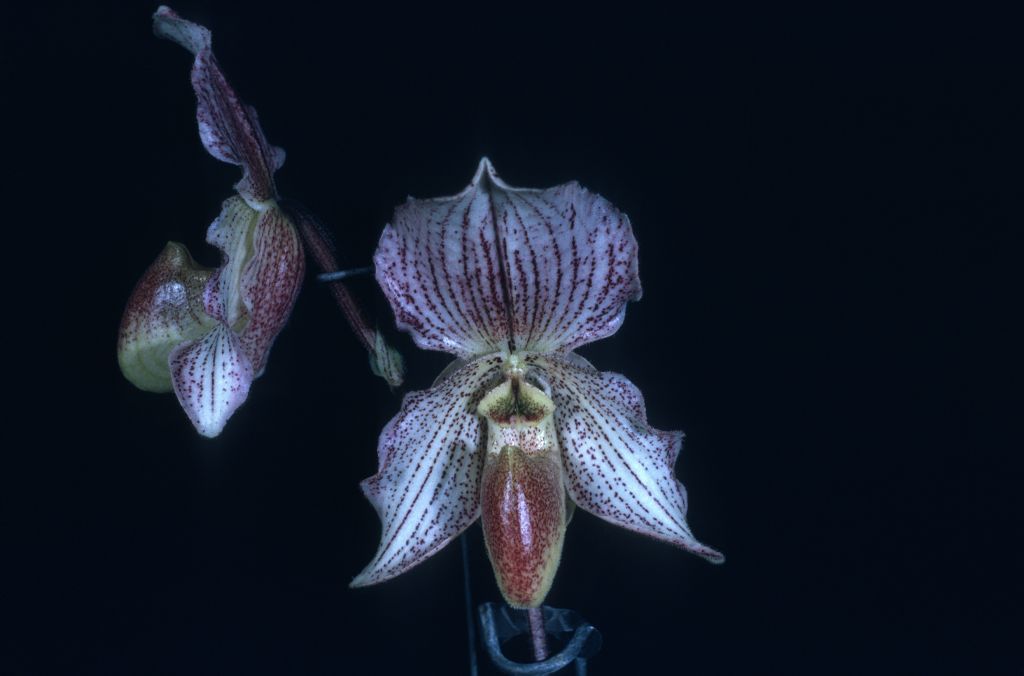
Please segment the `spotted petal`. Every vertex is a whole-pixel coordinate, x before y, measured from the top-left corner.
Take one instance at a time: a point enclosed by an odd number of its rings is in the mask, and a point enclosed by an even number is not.
[[[241,166],[244,177],[234,186],[239,194],[254,207],[277,197],[272,174],[283,165],[285,154],[283,150],[269,145],[260,126],[255,110],[241,102],[223,74],[213,54],[211,33],[205,27],[183,19],[166,6],[161,6],[154,15],[154,31],[159,36],[174,41],[195,55],[191,78],[198,100],[197,117],[201,139],[208,152],[219,160]]]
[[[631,382],[619,374],[599,372],[581,358],[571,355],[538,357],[533,360],[550,386],[555,404],[556,425],[562,450],[567,493],[578,506],[614,524],[674,544],[715,563],[725,561],[720,553],[696,540],[686,522],[687,501],[685,488],[675,477],[673,468],[682,445],[683,433],[654,430],[648,425],[642,395]]]
[[[183,343],[171,352],[169,359],[174,389],[180,403],[199,433],[208,437],[215,437],[221,432],[228,419],[245,400],[254,376],[252,365],[244,351],[237,335],[223,323],[219,323],[200,340]]]
[[[205,312],[203,304],[203,291],[211,275],[211,270],[198,266],[182,244],[169,242],[158,258],[147,270],[136,286],[127,304],[120,328],[118,340],[118,357],[120,368],[127,379],[141,389],[154,392],[169,392],[172,388],[168,359],[170,352],[182,342],[199,338],[215,324],[215,320]]]
[[[272,344],[288,319],[299,294],[305,268],[304,253],[298,232],[285,215],[278,208],[271,208],[259,214],[251,240],[252,257],[242,274],[240,282],[242,301],[248,311],[248,322],[240,336],[243,347],[251,359],[254,372],[257,376],[262,373]]]
[[[626,302],[640,298],[641,288],[637,271],[637,246],[627,217],[602,198],[572,183],[545,190],[514,189],[498,178],[489,160],[483,159],[471,184],[461,194],[448,198],[409,201],[397,209],[392,223],[385,229],[375,259],[378,280],[392,305],[400,327],[410,331],[420,347],[451,352],[463,357],[503,349],[547,352],[567,350],[612,334],[623,322]]]
[[[366,567],[353,581],[351,586],[365,586],[389,579],[415,566],[443,547],[478,518],[480,511],[480,477],[484,452],[481,423],[475,409],[486,389],[500,373],[501,358],[492,354],[464,364],[428,390],[410,393],[404,399],[401,410],[382,432],[379,444],[379,472],[361,484],[364,493],[374,506],[382,523],[382,534],[378,552]]]

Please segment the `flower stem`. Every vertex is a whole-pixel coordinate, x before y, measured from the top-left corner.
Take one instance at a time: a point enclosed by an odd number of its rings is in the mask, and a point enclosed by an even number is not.
[[[464,531],[458,540],[460,540],[463,568],[464,593],[469,651],[470,676],[477,676],[478,672],[476,648],[476,626],[474,622],[470,578],[470,573],[467,535]]]
[[[288,201],[283,206],[296,223],[303,239],[306,249],[323,273],[334,273],[339,269],[331,245],[320,222],[311,212],[301,205],[292,201]],[[341,280],[328,282],[327,285],[351,328],[365,348],[372,353],[375,351],[375,333],[368,325],[362,312],[345,284]]]
[[[539,662],[545,660],[549,657],[543,615],[541,607],[534,607],[527,609],[535,661]]]

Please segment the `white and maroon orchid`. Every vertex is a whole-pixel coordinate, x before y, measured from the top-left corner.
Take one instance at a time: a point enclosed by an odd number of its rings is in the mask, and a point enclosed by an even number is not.
[[[657,431],[647,423],[643,398],[635,386],[620,374],[600,372],[571,350],[614,333],[623,321],[627,302],[641,298],[636,242],[627,218],[603,198],[571,183],[544,190],[520,189],[505,185],[485,158],[469,186],[455,197],[409,201],[395,211],[393,222],[385,228],[375,258],[377,279],[393,307],[399,327],[409,331],[420,348],[451,352],[458,358],[428,390],[409,393],[379,439],[379,472],[361,484],[383,523],[379,551],[351,584],[372,585],[403,573],[441,549],[479,517],[499,588],[513,607],[540,606],[551,585],[560,556],[568,509],[574,504],[614,524],[669,542],[717,563],[724,556],[695,540],[686,522],[687,496],[673,469],[683,438],[682,433]]]
[[[271,345],[289,317],[299,291],[304,272],[304,254],[299,232],[278,204],[273,174],[283,164],[284,151],[267,143],[254,110],[240,102],[221,71],[212,52],[210,32],[204,27],[183,19],[166,7],[160,7],[154,16],[155,34],[180,44],[195,55],[191,78],[198,101],[197,116],[201,142],[215,158],[242,167],[243,177],[235,186],[237,194],[224,202],[221,213],[207,231],[207,241],[221,250],[221,266],[214,270],[197,266],[184,246],[171,242],[145,273],[129,299],[119,331],[118,360],[125,377],[143,391],[174,392],[197,431],[210,438],[220,433],[229,417],[245,401],[252,381],[263,372]]]

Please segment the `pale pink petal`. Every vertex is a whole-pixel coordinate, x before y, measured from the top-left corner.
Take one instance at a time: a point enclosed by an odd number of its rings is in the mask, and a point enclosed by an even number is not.
[[[272,175],[284,162],[284,150],[268,145],[261,128],[254,109],[242,103],[227,81],[213,55],[210,31],[204,27],[181,18],[171,9],[161,6],[154,15],[154,30],[157,35],[174,41],[195,55],[191,79],[198,99],[197,119],[202,142],[209,152],[219,160],[241,166],[244,176],[234,187],[253,207],[277,197]]]
[[[184,343],[172,351],[169,358],[174,390],[182,406],[199,433],[208,437],[217,436],[233,413],[246,399],[253,377],[253,370],[249,360],[243,350],[239,339],[232,330],[222,323],[218,323],[207,335],[200,340]]]
[[[642,395],[631,382],[619,374],[598,372],[583,360],[571,355],[535,357],[531,362],[550,386],[555,406],[555,416],[563,457],[567,493],[579,507],[617,525],[676,545],[718,564],[725,559],[720,553],[696,540],[686,522],[687,502],[685,489],[675,476],[674,466],[682,445],[683,433],[654,430],[648,425]]]
[[[399,413],[389,422],[379,438],[379,473],[361,483],[363,490],[382,522],[382,534],[379,549],[369,564],[352,582],[352,586],[365,586],[389,579],[420,563],[444,546],[478,518],[480,511],[480,477],[484,452],[481,422],[476,412],[477,403],[500,375],[501,357],[491,355],[466,363],[429,389],[406,395]]]
[[[173,348],[183,342],[199,338],[216,323],[203,309],[203,290],[211,275],[211,270],[198,266],[182,244],[169,242],[154,263],[149,267],[132,292],[123,315],[118,338],[118,359],[122,372],[129,381],[143,390],[157,392],[169,392],[172,388],[168,357]]]
[[[271,208],[259,214],[251,240],[251,257],[242,274],[241,281],[241,296],[248,313],[248,322],[240,335],[242,346],[250,357],[255,376],[262,374],[272,344],[288,319],[299,293],[305,269],[304,251],[297,231],[285,215],[277,208]]]
[[[567,350],[614,333],[623,321],[626,302],[640,298],[641,289],[637,271],[637,248],[628,219],[604,199],[572,183],[545,190],[513,189],[498,178],[490,162],[483,159],[470,186],[455,197],[427,200],[411,200],[396,210],[393,223],[385,229],[375,259],[378,280],[393,307],[400,327],[410,331],[420,347],[451,352],[464,357],[503,349],[546,352]]]

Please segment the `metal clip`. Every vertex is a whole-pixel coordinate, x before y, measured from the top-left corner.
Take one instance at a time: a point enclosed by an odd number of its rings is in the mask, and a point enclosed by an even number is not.
[[[371,266],[358,268],[339,271],[323,273],[317,275],[317,280],[321,282],[331,282],[340,281],[355,276],[371,273],[375,269]]]
[[[517,636],[531,634],[526,611],[510,609],[507,605],[487,602],[480,605],[478,611],[485,646],[493,664],[505,674],[531,676],[540,676],[553,673],[574,662],[576,676],[585,676],[587,660],[598,652],[602,644],[601,633],[574,611],[542,606],[545,632],[551,637],[562,640],[571,635],[561,651],[541,662],[521,663],[510,660],[501,652],[501,644]]]

